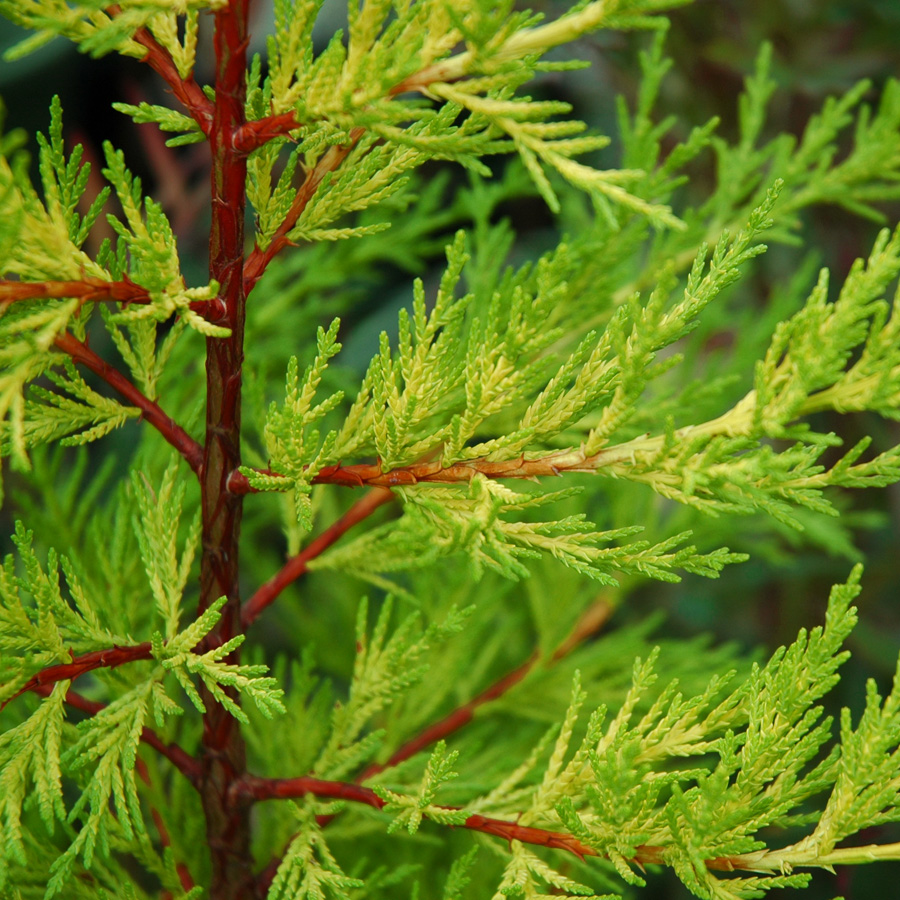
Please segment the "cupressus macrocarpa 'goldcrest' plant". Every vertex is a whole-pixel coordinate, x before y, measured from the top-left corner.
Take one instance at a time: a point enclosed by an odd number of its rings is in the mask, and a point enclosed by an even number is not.
[[[900,417],[900,316],[885,296],[900,270],[900,233],[884,231],[839,287],[804,264],[754,312],[743,285],[768,243],[797,241],[805,208],[827,202],[875,218],[872,200],[900,195],[900,86],[890,83],[873,109],[861,105],[867,84],[827,102],[798,138],[761,136],[772,82],[765,48],[740,100],[738,140],[721,140],[712,121],[671,140],[653,107],[665,69],[660,12],[679,0],[594,0],[547,21],[497,0],[350,0],[348,28],[315,53],[310,33],[322,0],[277,0],[265,61],[248,55],[248,0],[0,0],[2,14],[33,31],[20,53],[60,34],[95,56],[115,52],[140,59],[164,81],[174,106],[116,104],[121,112],[175,134],[170,144],[207,143],[211,175],[209,283],[188,286],[170,224],[112,146],[104,146],[106,187],[92,195],[81,147],[67,150],[59,102],[38,142],[39,187],[32,186],[21,135],[4,136],[0,164],[1,440],[25,519],[0,574],[3,726],[0,738],[0,885],[4,897],[314,898],[640,896],[648,871],[667,866],[697,898],[745,898],[806,884],[810,870],[900,858],[900,844],[859,846],[861,829],[899,819],[900,680],[885,700],[870,686],[862,714],[832,723],[819,704],[838,679],[862,571],[832,589],[823,623],[752,668],[728,651],[672,640],[657,653],[645,624],[598,630],[642,580],[711,577],[745,557],[719,546],[705,521],[736,529],[740,513],[812,530],[825,545],[847,539],[831,504],[837,488],[879,487],[900,479],[900,448],[844,447],[810,417],[828,411]],[[637,104],[620,104],[621,169],[595,169],[580,160],[608,139],[587,135],[562,102],[530,99],[523,87],[542,72],[572,69],[553,49],[599,29],[648,28]],[[437,242],[446,243],[446,267],[434,285],[416,281],[393,336],[384,333],[365,372],[341,365],[339,338],[352,340],[365,285],[385,262],[420,270]],[[513,238],[497,207],[535,189],[570,237],[522,266],[506,265]],[[115,440],[120,428],[138,443],[87,477],[85,452],[44,447]],[[677,200],[685,165],[715,159],[718,176],[703,202]],[[193,75],[200,26],[212,31],[215,76],[204,86]],[[452,193],[444,174],[417,181],[416,169],[432,159],[460,163],[469,173]],[[492,178],[484,159],[504,152],[519,160]],[[728,353],[711,349],[725,329],[735,337]]]

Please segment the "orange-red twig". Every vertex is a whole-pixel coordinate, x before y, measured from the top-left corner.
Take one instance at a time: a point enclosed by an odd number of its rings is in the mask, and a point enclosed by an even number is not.
[[[33,299],[78,299],[84,302],[99,302],[108,301],[129,304],[133,303],[144,304],[151,302],[148,291],[126,278],[119,281],[107,281],[93,277],[86,277],[80,280],[70,280],[30,282],[0,280],[0,306],[12,302]]]
[[[241,612],[241,624],[244,629],[250,626],[264,609],[275,600],[286,587],[305,573],[309,562],[338,540],[347,530],[366,518],[380,506],[393,499],[391,492],[381,489],[374,489],[359,500],[342,516],[316,538],[300,553],[293,557],[268,581],[259,588],[243,605]]]
[[[310,794],[320,797],[366,804],[380,810],[387,804],[372,790],[354,783],[328,781],[306,776],[286,779],[262,778],[248,774],[233,784],[232,790],[238,796],[260,801],[268,799],[301,797]],[[567,850],[581,857],[598,855],[597,851],[568,834],[544,830],[480,815],[471,815],[465,821],[462,827],[512,840],[554,848]]]
[[[114,668],[129,662],[152,659],[151,645],[148,641],[134,646],[114,646],[110,648],[85,654],[72,658],[71,662],[46,667],[31,677],[16,693],[0,704],[0,711],[11,701],[24,693],[62,681],[73,680],[83,674],[99,668]]]
[[[167,848],[172,846],[170,835],[158,807],[152,806],[150,810],[162,847]],[[179,861],[174,865],[183,889],[186,893],[194,887],[195,883],[184,861]],[[149,770],[146,763],[143,759],[137,758],[135,767],[139,776],[148,787],[152,786]],[[172,900],[173,896],[170,891],[164,891],[161,895],[161,900]]]
[[[244,268],[244,293],[249,294],[274,256],[292,242],[286,237],[296,224],[307,205],[326,176],[337,169],[343,161],[350,153],[364,133],[362,128],[351,129],[348,144],[330,147],[323,155],[315,167],[311,169],[297,191],[285,219],[276,230],[271,241],[265,249],[260,249],[257,245],[248,256]]]
[[[476,711],[479,707],[503,695],[528,674],[541,656],[536,649],[529,659],[492,684],[476,697],[454,710],[444,718],[428,727],[402,746],[383,764],[373,763],[356,780],[362,783],[387,768],[393,767],[410,758],[429,746],[457,731],[473,719]]]
[[[255,801],[301,797],[309,794],[328,799],[336,799],[364,804],[382,810],[386,804],[374,791],[354,783],[328,781],[306,776],[286,779],[262,778],[248,774],[233,784],[231,790],[238,797],[250,798]],[[581,858],[602,856],[601,852],[568,833],[521,825],[511,821],[476,814],[468,817],[460,827],[496,836],[508,841],[514,841],[567,851]],[[666,865],[665,847],[653,845],[640,845],[629,862],[642,866],[652,864]],[[709,870],[734,871],[740,867],[732,857],[717,857],[703,861]],[[459,807],[440,807],[449,811]]]
[[[555,452],[530,460],[521,455],[513,460],[495,461],[479,458],[444,466],[438,461],[416,463],[385,471],[379,463],[346,465],[340,464],[323,467],[312,480],[312,484],[332,484],[351,487],[397,487],[414,485],[419,483],[462,484],[469,482],[478,475],[493,479],[517,478],[528,479],[559,476],[568,473],[588,473],[596,471],[604,455],[604,450],[589,457],[568,450]],[[246,476],[236,472],[230,476],[229,489],[235,493],[254,493]],[[277,475],[277,472],[263,470],[265,474]]]
[[[155,39],[147,28],[141,28],[133,36],[134,40],[146,48],[147,52],[143,60],[162,77],[174,95],[182,104],[199,126],[204,135],[209,135],[212,128],[213,118],[213,105],[190,74],[186,79],[180,76],[170,54]]]
[[[496,681],[475,697],[457,708],[442,719],[429,726],[405,743],[383,764],[374,763],[368,767],[355,779],[357,783],[362,783],[382,771],[397,765],[428,747],[458,731],[472,720],[478,708],[499,698],[524,679],[540,659],[540,654],[536,649],[526,661]],[[607,601],[600,599],[589,607],[578,621],[572,631],[545,662],[547,666],[554,664],[567,655],[589,637],[595,634],[607,621],[613,608]]]
[[[203,449],[190,435],[160,408],[158,404],[147,397],[119,371],[96,354],[84,343],[67,332],[55,338],[55,346],[70,356],[74,362],[83,365],[103,379],[118,393],[131,404],[141,410],[143,418],[159,431],[162,436],[181,454],[195,473],[200,474],[203,458]]]

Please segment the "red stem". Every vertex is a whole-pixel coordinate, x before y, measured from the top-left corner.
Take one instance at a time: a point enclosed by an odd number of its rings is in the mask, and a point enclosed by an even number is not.
[[[353,783],[328,781],[306,776],[288,779],[262,778],[248,774],[233,785],[233,791],[254,801],[302,797],[309,794],[324,798],[342,800],[365,804],[378,809],[383,809],[387,803],[372,790]],[[581,857],[599,855],[597,851],[568,834],[549,831],[480,815],[471,815],[465,821],[462,827],[512,840],[554,848],[567,850]],[[450,811],[458,807],[440,807]]]
[[[420,483],[457,484],[468,483],[478,474],[491,479],[553,477],[568,473],[590,473],[595,471],[603,452],[567,463],[560,460],[568,451],[557,451],[540,458],[527,459],[523,456],[508,461],[493,461],[483,458],[469,460],[444,467],[439,461],[417,463],[384,471],[380,463],[347,465],[340,464],[323,467],[311,480],[311,484],[331,484],[352,487],[394,487],[414,485]],[[254,493],[245,474],[234,472],[229,481],[229,489],[234,493]],[[263,470],[265,474],[276,475],[280,473]]]
[[[191,74],[184,80],[179,74],[173,60],[167,50],[160,45],[146,28],[141,28],[133,36],[134,40],[146,48],[147,52],[143,60],[165,80],[175,97],[179,100],[199,126],[208,138],[213,127],[213,106]]]
[[[211,173],[210,277],[220,285],[219,296],[209,305],[210,319],[230,329],[229,338],[207,338],[206,423],[201,479],[201,538],[202,544],[199,609],[201,613],[220,597],[226,597],[220,619],[208,638],[219,645],[233,638],[240,629],[239,540],[243,498],[227,490],[228,475],[240,466],[241,389],[246,295],[243,289],[246,158],[232,147],[234,134],[244,124],[248,0],[231,0],[215,12],[213,42],[216,61],[214,113],[209,137]],[[237,721],[204,685],[200,693],[205,705],[200,761],[202,772],[199,787],[206,823],[206,837],[211,856],[212,877],[208,893],[213,900],[260,900],[254,878],[248,803],[230,792],[230,785],[245,773],[245,743]],[[228,664],[240,662],[237,650],[227,657]],[[237,702],[236,691],[228,688],[230,696]]]
[[[46,667],[34,675],[13,695],[0,704],[0,711],[11,701],[24,693],[65,680],[73,680],[83,674],[99,668],[114,668],[126,663],[134,661],[152,659],[151,642],[145,642],[134,646],[123,646],[115,645],[111,648],[92,652],[73,658],[71,662]]]
[[[0,280],[0,304],[31,299],[79,299],[84,302],[96,302],[109,301],[127,304],[133,303],[144,304],[150,303],[151,299],[147,290],[126,278],[120,281],[107,281],[92,277],[87,277],[76,281],[58,281],[28,282]],[[198,312],[202,311],[203,303],[198,303]]]
[[[442,719],[428,727],[404,744],[383,764],[373,763],[356,778],[357,783],[364,782],[380,772],[397,765],[440,740],[448,737],[470,722],[479,707],[499,698],[524,679],[541,657],[536,649],[526,661],[499,679],[471,700],[456,709]],[[545,665],[552,665],[567,655],[589,637],[595,634],[607,621],[613,609],[609,603],[601,599],[589,607],[576,624],[572,631],[547,660]]]
[[[296,113],[292,110],[287,112],[268,116],[258,120],[247,122],[236,132],[234,139],[234,147],[242,153],[248,154],[264,145],[274,138],[287,135],[301,126],[296,117]]]
[[[495,682],[473,699],[454,710],[443,719],[428,727],[401,747],[383,764],[373,763],[356,780],[362,783],[387,768],[395,766],[418,753],[427,747],[456,732],[473,719],[476,710],[481,706],[500,697],[526,676],[541,656],[536,649],[526,661]]]
[[[326,176],[337,169],[363,135],[365,129],[355,128],[351,130],[348,144],[329,148],[314,168],[310,170],[297,192],[286,217],[276,230],[269,245],[264,250],[257,247],[249,254],[244,270],[244,293],[249,294],[274,256],[292,242],[286,237],[296,224],[305,208]]]
[[[197,760],[174,742],[166,743],[150,728],[144,726],[140,739],[164,756],[196,786],[202,775],[202,769]],[[69,695],[70,691],[67,695],[67,703]]]
[[[38,299],[78,299],[83,302],[117,302],[125,305],[132,304],[146,305],[154,301],[147,289],[131,281],[127,277],[120,281],[107,281],[94,277],[87,276],[81,280],[30,282],[0,280],[0,306],[18,301]],[[188,308],[204,317],[209,307],[209,302],[205,300],[191,301]]]
[[[161,815],[155,806],[151,810],[151,814],[158,833],[160,837],[160,842],[163,848],[167,848],[171,847],[171,839]],[[184,892],[188,892],[196,885],[186,865],[183,861],[178,861],[175,867]],[[171,892],[165,891],[162,896],[163,900],[171,900],[172,896]],[[143,762],[138,759],[139,766]]]
[[[380,810],[388,804],[372,790],[353,783],[327,781],[307,776],[289,779],[268,779],[248,774],[233,786],[234,791],[255,801],[301,797],[311,794],[318,797],[361,803]],[[468,817],[461,827],[499,837],[507,841],[516,841],[570,852],[581,858],[602,856],[600,851],[580,841],[571,834],[528,826],[523,826],[511,821],[476,814]],[[666,865],[665,848],[657,845],[640,845],[630,862],[642,866],[651,864]],[[709,870],[734,871],[739,868],[730,857],[717,857],[703,861]],[[445,810],[456,810],[460,807],[438,807]]]
[[[162,847],[167,848],[172,847],[170,835],[160,812],[156,807],[152,806],[150,810]],[[195,883],[184,861],[178,861],[175,865],[182,887],[185,893],[194,887]],[[141,779],[148,787],[152,787],[152,783],[146,762],[139,757],[134,765]],[[169,891],[162,891],[161,900],[173,900],[173,894]]]
[[[305,549],[292,558],[268,581],[259,588],[243,606],[241,610],[241,624],[244,629],[250,626],[267,606],[271,604],[286,587],[305,573],[309,562],[338,540],[349,529],[366,518],[380,506],[394,499],[392,492],[381,489],[374,489],[359,500],[328,528],[314,539]]]
[[[378,773],[407,759],[439,740],[447,737],[471,721],[478,706],[497,699],[522,680],[540,658],[537,650],[527,661],[501,678],[476,697],[438,722],[427,728],[398,749],[385,764],[373,764],[354,780],[358,785]],[[613,611],[612,605],[600,596],[582,615],[570,633],[560,644],[545,663],[550,666],[563,658],[604,625]],[[268,890],[282,859],[276,855],[257,878],[263,889]],[[326,825],[333,816],[321,816],[317,818],[320,825]]]
[[[143,418],[159,431],[162,436],[181,454],[195,473],[199,474],[203,458],[203,451],[199,444],[170,417],[164,413],[157,403],[148,398],[130,381],[115,368],[95,354],[87,345],[68,333],[63,333],[55,338],[55,346],[70,356],[74,362],[81,364],[100,377],[132,405],[140,409]]]
[[[309,123],[298,121],[294,109],[286,112],[272,115],[246,123],[235,133],[234,146],[242,152],[248,154],[276,137],[285,136]],[[406,78],[388,90],[387,95],[393,97],[404,93],[421,92],[437,81],[447,81],[446,76],[441,63],[436,63]],[[460,77],[454,77],[448,81],[459,81]]]

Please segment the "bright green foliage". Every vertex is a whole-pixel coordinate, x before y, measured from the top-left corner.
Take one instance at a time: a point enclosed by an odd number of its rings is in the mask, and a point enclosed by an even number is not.
[[[399,794],[382,787],[376,787],[376,792],[381,799],[385,801],[385,811],[397,815],[388,827],[388,834],[405,827],[410,834],[415,834],[425,817],[439,823],[449,825],[463,825],[468,817],[466,810],[447,810],[435,805],[434,801],[440,785],[457,776],[451,769],[459,754],[457,750],[448,753],[445,742],[439,741],[429,760],[417,792],[415,796]]]
[[[410,615],[388,636],[393,603],[389,598],[385,603],[371,636],[366,635],[367,601],[361,603],[357,619],[357,650],[347,703],[335,705],[331,718],[330,731],[311,770],[320,777],[337,778],[345,775],[361,763],[371,758],[382,737],[376,730],[360,737],[375,716],[424,676],[427,670],[424,658],[437,642],[461,631],[466,615],[452,608],[445,621],[417,634],[417,616]]]
[[[274,878],[268,897],[272,900],[311,900],[315,898],[328,898],[332,900],[349,900],[353,896],[350,891],[365,886],[362,880],[345,876],[326,843],[322,829],[318,827],[312,809],[296,807],[300,828],[292,840]]]
[[[689,0],[584,0],[552,20],[496,0],[350,0],[346,27],[318,47],[311,37],[323,0],[273,0],[275,31],[246,70],[243,125],[221,139],[222,94],[193,80],[202,20],[222,24],[239,5],[227,0],[0,0],[0,14],[32,31],[12,57],[61,35],[92,56],[115,53],[144,60],[165,76],[179,105],[115,103],[118,112],[170,134],[169,147],[211,141],[243,178],[250,211],[244,265],[191,287],[172,221],[110,143],[103,143],[105,188],[94,191],[83,147],[68,147],[58,98],[37,141],[36,185],[21,134],[0,137],[0,455],[14,467],[15,548],[0,568],[0,897],[207,897],[216,821],[249,829],[240,855],[273,900],[585,896],[636,899],[661,865],[701,900],[737,900],[808,885],[810,870],[900,858],[897,843],[859,847],[863,831],[900,822],[900,666],[885,699],[871,680],[860,716],[825,714],[866,587],[859,565],[831,592],[824,621],[763,661],[741,649],[657,636],[660,620],[619,621],[637,587],[731,574],[759,540],[858,556],[846,489],[881,488],[900,482],[900,453],[871,422],[900,418],[900,230],[885,221],[881,202],[900,198],[900,82],[888,82],[873,108],[867,81],[826,102],[796,135],[767,136],[768,105],[777,91],[771,47],[763,46],[738,102],[735,138],[722,137],[717,119],[688,128],[655,112],[667,70],[664,14]],[[582,67],[556,51],[601,29],[639,30],[641,80],[634,103],[618,98],[618,138],[592,132],[567,102],[547,97],[548,81]],[[794,250],[807,244],[807,210],[822,203],[885,226],[842,281]],[[509,222],[509,203],[537,204],[553,224],[526,246]],[[408,297],[382,297],[389,268],[414,276]],[[848,413],[869,415],[849,447],[831,428]],[[86,479],[87,449],[95,441],[111,460]],[[204,407],[239,397],[227,420],[207,422]],[[224,382],[216,362],[247,325]],[[212,747],[211,732],[240,736],[240,746]],[[261,615],[275,620],[260,642],[251,627]],[[104,215],[113,237],[93,240]],[[226,543],[242,527],[239,557]]]
[[[35,35],[13,48],[12,57],[30,53],[57,35],[62,35],[73,41],[84,52],[100,56],[114,51],[140,59],[146,51],[132,37],[139,28],[146,27],[171,55],[182,77],[186,77],[193,67],[197,42],[198,20],[197,11],[222,7],[224,0],[124,0],[118,6],[119,12],[112,14],[108,4],[95,0],[71,4],[63,0],[3,0],[0,12],[13,21],[35,31]],[[179,16],[184,32],[179,38]]]
[[[243,642],[243,635],[199,655],[195,649],[200,641],[218,621],[224,598],[210,607],[180,634],[164,642],[157,631],[152,638],[154,658],[160,661],[164,670],[172,671],[187,696],[199,711],[204,712],[205,706],[190,676],[195,674],[211,694],[239,721],[246,722],[248,718],[225,688],[231,688],[252,699],[259,710],[268,718],[285,710],[281,700],[282,690],[277,687],[274,679],[257,677],[268,671],[267,665],[235,665],[221,661]],[[176,705],[174,710],[181,711]]]

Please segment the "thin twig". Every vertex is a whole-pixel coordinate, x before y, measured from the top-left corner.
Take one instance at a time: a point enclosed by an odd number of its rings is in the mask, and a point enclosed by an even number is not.
[[[298,554],[293,557],[268,581],[259,588],[243,605],[241,612],[241,624],[243,629],[249,627],[266,607],[273,602],[286,587],[305,573],[309,562],[338,540],[349,529],[369,516],[380,506],[393,499],[393,494],[389,491],[377,488],[369,492],[354,504],[336,521],[312,541]]]
[[[310,794],[321,798],[336,799],[364,804],[380,810],[388,804],[372,790],[353,783],[328,781],[306,776],[286,779],[263,778],[247,774],[230,788],[239,796],[256,801],[302,797]],[[601,852],[568,833],[521,825],[515,822],[476,814],[470,816],[458,827],[493,835],[503,839],[567,851],[581,858],[602,856]],[[635,854],[629,861],[637,865],[666,864],[664,847],[653,845],[643,845],[636,848]],[[706,867],[713,870],[735,871],[737,858],[717,857],[703,861]],[[440,810],[455,811],[460,808],[441,806]]]
[[[71,662],[46,667],[34,675],[14,694],[0,704],[0,711],[13,700],[25,693],[62,681],[73,680],[81,675],[99,668],[114,668],[129,662],[152,659],[151,642],[144,642],[138,645],[126,646],[115,645],[110,648],[85,654],[72,658]]]
[[[156,806],[150,806],[150,813],[159,836],[161,847],[166,848],[171,848],[172,844],[170,835],[161,814]],[[183,891],[188,892],[196,885],[186,864],[182,861],[176,861],[175,866]],[[147,763],[142,759],[137,757],[135,765],[136,770],[139,776],[148,787],[153,787]],[[161,900],[173,900],[173,895],[169,890],[161,893]]]
[[[156,429],[182,456],[196,474],[200,474],[203,458],[203,448],[189,434],[161,409],[157,403],[144,395],[136,386],[114,367],[95,354],[87,345],[69,333],[65,333],[55,338],[55,346],[70,356],[75,362],[83,365],[100,377],[131,404],[141,410],[142,417]]]
[[[77,299],[83,302],[117,302],[125,304],[148,304],[152,301],[148,291],[126,278],[119,281],[107,281],[99,278],[87,276],[79,280],[70,280],[31,282],[0,280],[0,306],[17,301],[37,299]]]
[[[363,128],[355,128],[351,130],[347,144],[330,147],[315,166],[307,174],[295,195],[290,208],[285,218],[275,231],[269,244],[264,250],[256,246],[248,256],[244,268],[244,291],[248,296],[275,255],[291,243],[288,237],[289,232],[293,229],[307,205],[326,176],[337,169],[343,161],[350,153],[364,133]]]
[[[323,798],[336,799],[365,804],[381,810],[387,803],[372,790],[354,783],[329,781],[306,776],[295,778],[263,778],[249,774],[232,784],[232,791],[238,796],[258,801],[301,797],[310,794]],[[472,815],[467,818],[461,827],[501,837],[507,840],[517,840],[526,843],[567,850],[581,857],[599,855],[597,851],[568,834],[519,825],[513,822],[479,815]],[[456,810],[458,807],[439,807],[446,810]]]
[[[456,732],[473,719],[476,711],[479,707],[502,696],[529,673],[540,657],[539,651],[535,650],[526,661],[492,684],[476,697],[460,706],[445,717],[425,729],[398,749],[384,764],[372,763],[356,780],[363,783],[385,769],[393,767],[408,759],[440,740]]]
[[[199,126],[204,135],[209,136],[213,122],[213,105],[196,82],[192,74],[185,78],[181,77],[168,51],[158,43],[147,28],[140,28],[133,36],[133,40],[145,47],[147,52],[143,59],[167,84],[174,95],[181,103]]]
[[[331,484],[350,487],[375,486],[391,488],[425,483],[446,484],[466,484],[479,474],[490,479],[554,477],[569,473],[591,473],[612,458],[607,449],[587,457],[575,449],[551,452],[543,457],[529,459],[522,455],[507,461],[492,461],[485,458],[477,458],[444,466],[438,461],[414,463],[385,471],[380,463],[347,465],[339,464],[322,467],[311,480],[311,484]],[[245,474],[232,473],[228,488],[235,493],[255,493]],[[278,476],[278,472],[260,469],[261,474]]]

